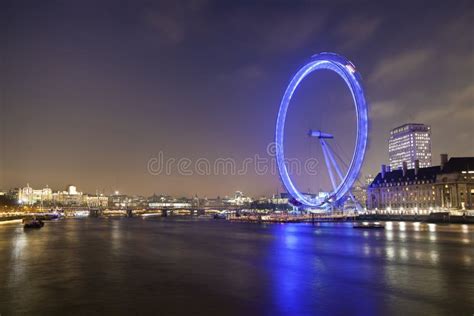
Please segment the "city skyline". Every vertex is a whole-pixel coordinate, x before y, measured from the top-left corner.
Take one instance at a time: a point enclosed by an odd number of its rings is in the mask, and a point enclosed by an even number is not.
[[[73,5],[44,2],[28,7],[12,3],[6,4],[1,14],[9,26],[1,31],[6,37],[4,64],[6,71],[2,72],[1,163],[0,188],[20,187],[28,183],[37,187],[44,185],[57,188],[73,183],[88,193],[97,189],[149,195],[155,192],[176,195],[214,196],[241,190],[252,196],[267,195],[283,191],[277,174],[257,175],[254,171],[243,175],[184,176],[179,174],[152,176],[147,169],[147,162],[161,151],[168,157],[213,160],[230,157],[239,163],[257,154],[265,157],[268,144],[272,142],[277,112],[284,89],[296,69],[313,54],[323,51],[339,51],[355,63],[362,74],[369,105],[369,144],[362,175],[377,173],[380,165],[389,162],[387,141],[390,130],[405,123],[418,122],[432,126],[433,165],[439,165],[438,155],[446,152],[452,157],[473,156],[471,122],[474,98],[472,45],[473,11],[469,2],[445,3],[427,11],[422,4],[392,4],[390,9],[381,5],[359,8],[354,4],[344,4],[345,12],[341,15],[340,5],[320,7],[283,4],[268,9],[263,5],[226,5],[213,2],[197,2],[181,6],[141,3],[120,7],[110,2],[93,3],[88,1]],[[343,147],[350,147],[353,128],[349,118],[336,116],[352,106],[345,88],[335,77],[319,73],[305,81],[292,106],[293,115],[288,123],[292,129],[290,154],[303,160],[312,155],[307,141],[298,138],[306,128],[331,127],[337,125]],[[303,176],[299,180],[300,187],[317,191],[320,187]]]

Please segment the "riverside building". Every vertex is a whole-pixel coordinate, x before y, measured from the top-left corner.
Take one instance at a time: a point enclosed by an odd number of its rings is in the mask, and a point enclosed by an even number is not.
[[[427,213],[434,210],[474,210],[474,157],[454,157],[448,160],[447,154],[441,154],[441,165],[422,168],[418,160],[415,160],[414,168],[410,169],[407,163],[403,161],[401,169],[391,170],[383,164],[380,172],[368,187],[367,200],[368,209],[387,211],[404,211],[418,213]]]

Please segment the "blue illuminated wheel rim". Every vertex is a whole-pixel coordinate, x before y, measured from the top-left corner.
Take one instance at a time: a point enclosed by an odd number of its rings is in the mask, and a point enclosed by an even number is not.
[[[311,207],[323,207],[328,203],[335,203],[345,196],[352,186],[357,178],[361,168],[367,145],[368,129],[368,114],[367,103],[365,98],[360,74],[356,71],[355,66],[346,58],[337,54],[324,52],[312,56],[309,62],[301,68],[298,71],[292,79],[287,88],[281,102],[276,125],[275,139],[276,149],[275,153],[280,177],[286,189],[294,199],[306,206]],[[296,89],[302,80],[314,70],[327,69],[336,72],[345,82],[351,91],[356,111],[357,131],[355,149],[347,173],[337,188],[330,192],[328,200],[322,202],[311,199],[300,192],[295,186],[292,181],[285,163],[284,150],[284,131],[287,111],[289,107],[291,99]]]

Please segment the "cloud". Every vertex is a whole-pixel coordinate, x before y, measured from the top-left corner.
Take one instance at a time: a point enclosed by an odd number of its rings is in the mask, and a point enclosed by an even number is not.
[[[380,62],[378,64],[369,76],[369,82],[376,83],[384,82],[385,83],[393,83],[405,78],[409,78],[417,73],[420,69],[422,67],[428,63],[434,55],[431,49],[418,49],[413,51],[404,52],[398,55],[389,57],[384,59]]]
[[[167,40],[172,43],[177,44],[182,42],[193,24],[200,20],[202,20],[205,13],[205,9],[209,6],[209,2],[205,0],[183,1],[177,0],[172,2],[166,2],[154,4],[151,8],[147,7],[144,11],[143,15],[145,24],[158,33],[162,38]]]
[[[300,12],[293,15],[276,17],[276,18],[268,20],[266,26],[262,30],[261,36],[266,48],[270,50],[279,50],[283,51],[290,50],[295,50],[311,42],[316,40],[315,35],[322,31],[325,17],[322,13]]]
[[[474,83],[471,83],[460,90],[452,92],[446,99],[437,106],[428,111],[425,109],[417,113],[416,117],[418,120],[433,121],[444,121],[447,117],[450,120],[455,120],[459,123],[463,121],[467,121],[471,122],[474,117]]]
[[[232,69],[226,72],[222,72],[217,75],[216,78],[217,81],[235,82],[248,81],[262,80],[266,76],[266,72],[264,68],[263,68],[258,64],[249,64],[241,66]]]
[[[391,100],[387,101],[382,101],[371,103],[369,105],[369,117],[372,119],[383,119],[392,118],[400,109],[400,105],[396,102],[398,101]]]
[[[463,106],[469,107],[473,110],[474,102],[474,83],[471,82],[468,86],[464,87],[461,91],[453,93],[452,98],[453,103],[456,104]]]
[[[245,42],[253,46],[258,50],[264,53],[275,52],[286,52],[296,50],[306,45],[312,41],[316,41],[316,37],[323,29],[327,18],[327,14],[321,10],[285,9],[275,9],[270,13],[266,10],[255,11],[251,10],[242,10],[236,13],[231,17],[229,22],[232,30],[246,34]]]
[[[382,21],[381,17],[371,17],[359,16],[348,20],[344,20],[339,26],[336,31],[337,38],[338,36],[342,42],[341,47],[344,49],[354,49],[358,48],[373,36],[379,28]]]

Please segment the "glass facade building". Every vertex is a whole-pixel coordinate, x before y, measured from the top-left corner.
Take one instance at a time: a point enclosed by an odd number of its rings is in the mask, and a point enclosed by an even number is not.
[[[389,145],[389,158],[391,169],[397,169],[403,166],[403,162],[406,162],[408,169],[414,168],[415,160],[419,160],[419,167],[423,168],[432,166],[431,141],[431,127],[425,124],[409,123],[395,128],[390,132]]]

